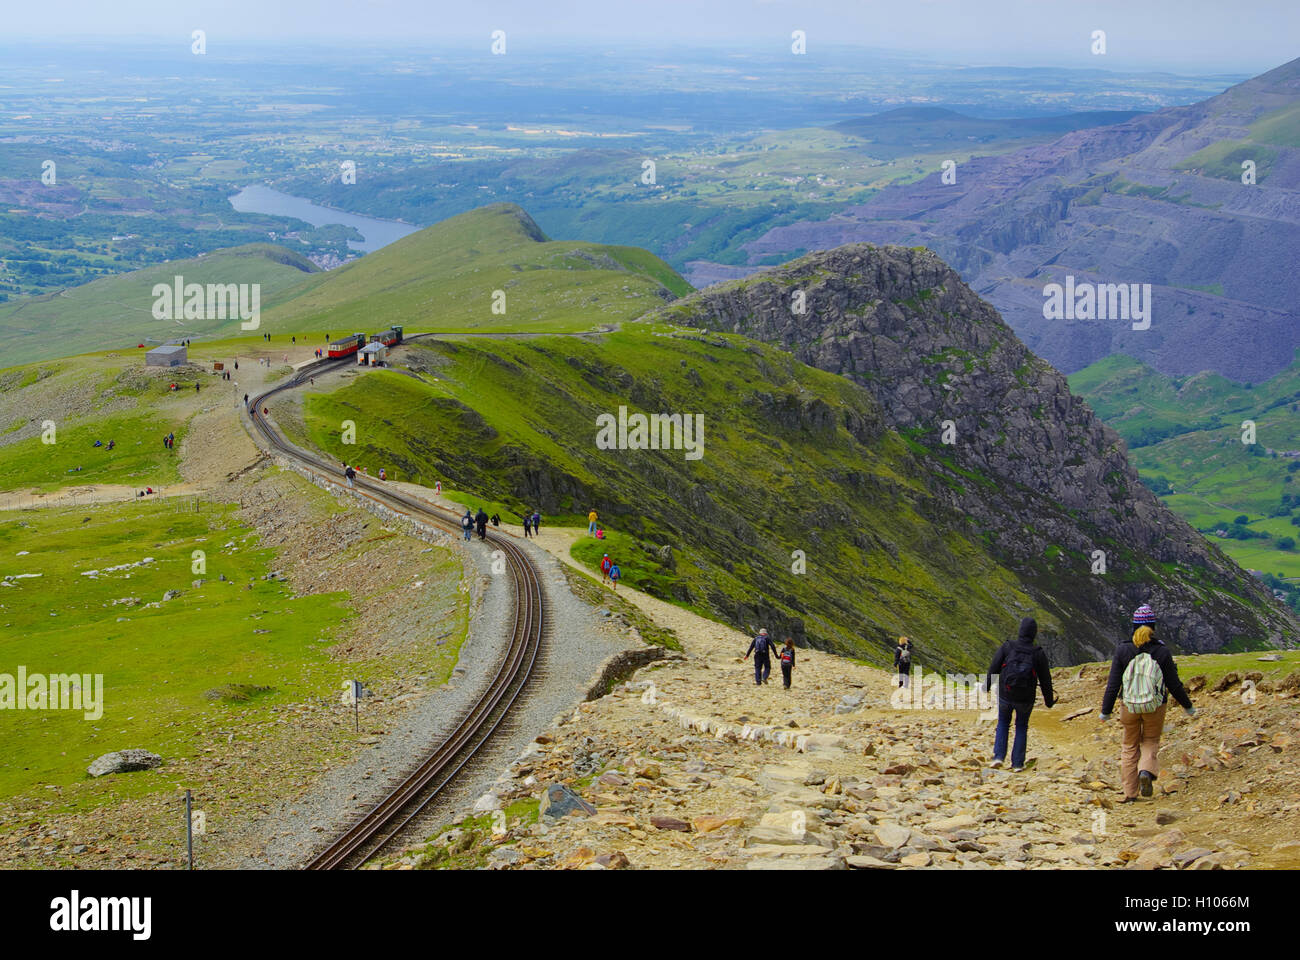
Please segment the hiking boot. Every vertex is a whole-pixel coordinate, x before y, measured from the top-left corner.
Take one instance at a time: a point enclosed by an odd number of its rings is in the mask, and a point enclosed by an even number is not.
[[[1012,772],[1019,773],[1024,772],[1025,768],[1024,766],[1017,766],[1012,768]]]
[[[989,766],[994,769],[998,769],[1002,767],[1004,762],[1002,759],[995,759],[990,762]]]
[[[1144,797],[1151,797],[1153,794],[1153,775],[1146,771],[1139,771],[1140,794]]]

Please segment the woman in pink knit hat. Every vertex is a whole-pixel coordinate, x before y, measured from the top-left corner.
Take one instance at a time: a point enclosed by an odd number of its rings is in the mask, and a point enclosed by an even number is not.
[[[1168,647],[1154,635],[1156,617],[1150,605],[1143,604],[1133,614],[1133,637],[1122,642],[1114,654],[1100,715],[1102,722],[1110,718],[1116,699],[1121,698],[1121,722],[1123,729],[1120,763],[1122,784],[1126,802],[1153,795],[1153,782],[1158,778],[1158,753],[1165,716],[1167,696],[1171,693],[1190,717],[1196,717],[1196,711],[1179,678],[1174,658]]]

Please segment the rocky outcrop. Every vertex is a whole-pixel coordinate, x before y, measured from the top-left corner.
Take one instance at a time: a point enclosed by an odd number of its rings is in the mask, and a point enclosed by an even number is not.
[[[1158,501],[1140,482],[1120,437],[1071,392],[1063,375],[1030,352],[989,304],[980,299],[940,257],[925,249],[854,244],[803,258],[744,280],[709,288],[651,316],[655,319],[743,335],[783,346],[805,363],[846,377],[866,387],[880,404],[888,425],[906,437],[930,469],[930,492],[965,517],[973,534],[993,544],[1035,598],[1069,625],[1066,636],[1044,639],[1060,660],[1108,656],[1138,603],[1151,602],[1159,611],[1165,636],[1187,649],[1210,652],[1234,641],[1295,642],[1298,624],[1256,582]],[[819,410],[785,412],[803,430],[815,430],[824,418]],[[806,309],[793,312],[800,292]]]

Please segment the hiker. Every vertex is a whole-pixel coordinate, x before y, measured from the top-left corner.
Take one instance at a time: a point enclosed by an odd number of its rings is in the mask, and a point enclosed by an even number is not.
[[[894,653],[894,664],[897,674],[896,685],[901,688],[910,687],[911,660],[913,651],[908,637],[900,637]]]
[[[246,393],[244,396],[244,401],[246,408],[247,408],[249,401],[249,395]]]
[[[466,542],[470,541],[474,526],[474,518],[468,507],[465,514],[461,519],[461,523],[463,531],[463,537]]]
[[[612,564],[609,571],[609,577],[612,589],[616,592],[618,583],[621,578],[621,568],[616,564]]]
[[[345,467],[344,474],[349,488],[354,487],[354,479],[357,473],[351,465]]]
[[[1099,719],[1105,721],[1110,718],[1117,696],[1121,699],[1120,718],[1123,730],[1120,763],[1124,802],[1134,802],[1139,796],[1150,797],[1159,771],[1158,754],[1165,716],[1168,694],[1172,694],[1189,717],[1196,717],[1197,713],[1178,675],[1176,664],[1168,647],[1154,635],[1156,617],[1150,605],[1142,604],[1134,613],[1132,620],[1135,629],[1132,637],[1122,642],[1114,654]]]
[[[605,533],[603,529],[598,527],[596,533],[596,539],[605,539]]]
[[[436,494],[440,496],[442,492],[442,485],[440,480],[436,482],[435,488]]]
[[[783,682],[783,689],[791,689],[792,672],[795,665],[795,649],[792,638],[788,636],[784,640],[784,645],[780,651],[780,660]]]
[[[475,517],[475,521],[477,528],[478,535],[480,540],[485,540],[486,536],[486,529],[488,521],[488,516],[483,508],[480,507]]]
[[[608,579],[610,570],[612,566],[612,562],[607,553],[604,554],[600,563],[600,568],[602,572],[602,584]]]
[[[97,439],[93,444],[92,446],[97,448],[103,445],[101,440]]]
[[[234,361],[234,369],[237,371],[239,369],[238,360]]]
[[[540,512],[536,511],[532,514],[532,523],[534,536],[536,536],[540,528],[540,521],[541,519]]]
[[[596,532],[598,516],[596,511],[593,508],[588,514],[589,524],[588,533],[594,536]]]
[[[200,391],[200,385],[197,381],[195,384],[196,394]]]
[[[522,519],[523,521],[523,531],[526,538],[530,536],[531,524],[531,515],[524,515]]]
[[[1029,718],[1037,696],[1038,684],[1042,685],[1044,703],[1049,710],[1055,703],[1048,660],[1043,649],[1035,644],[1037,625],[1032,617],[1021,619],[1017,639],[1003,643],[995,652],[985,679],[984,690],[989,691],[994,676],[999,677],[998,712],[992,767],[999,768],[1005,762],[1009,729],[1014,713],[1015,735],[1011,761],[1013,773],[1024,771]]]
[[[110,451],[115,448],[115,440],[110,440],[106,448]]]
[[[490,519],[494,527],[500,527],[500,519],[499,514],[494,512]]]
[[[754,653],[755,684],[760,686],[766,682],[770,673],[770,661],[771,643],[766,628],[762,628],[752,641],[743,659],[748,659],[750,653]]]
[[[386,472],[385,468],[381,468],[378,476],[381,481],[386,480]]]

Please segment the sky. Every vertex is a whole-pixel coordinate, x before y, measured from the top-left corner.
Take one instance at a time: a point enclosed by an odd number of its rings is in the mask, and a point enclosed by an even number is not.
[[[1228,5],[1219,0],[468,0],[224,0],[220,2],[184,0],[63,0],[56,4],[8,2],[0,29],[0,41],[174,40],[188,47],[193,29],[206,30],[209,53],[224,45],[276,44],[285,46],[359,42],[441,47],[489,43],[492,30],[505,30],[509,50],[589,43],[742,47],[787,54],[793,29],[806,32],[808,56],[815,56],[819,46],[844,45],[893,50],[980,65],[1083,66],[1129,70],[1171,70],[1205,75],[1221,71],[1258,73],[1300,56],[1300,0],[1258,0]],[[1092,54],[1094,30],[1106,31],[1106,55]]]

